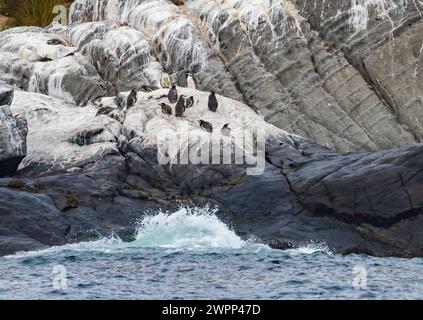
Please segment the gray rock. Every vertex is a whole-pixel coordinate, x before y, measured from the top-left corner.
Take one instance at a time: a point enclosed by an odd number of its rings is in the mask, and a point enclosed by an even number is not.
[[[219,217],[233,226],[237,233],[246,238],[253,236],[275,248],[288,249],[313,242],[324,243],[334,252],[407,257],[423,257],[423,147],[418,143],[423,139],[422,18],[422,2],[393,0],[376,7],[373,2],[309,0],[273,1],[229,1],[185,0],[185,5],[178,7],[164,1],[142,0],[127,1],[77,0],[72,5],[70,13],[72,24],[66,27],[16,28],[0,33],[0,80],[33,93],[18,91],[13,95],[9,87],[0,85],[0,140],[0,176],[14,174],[20,162],[20,170],[14,178],[0,178],[0,255],[93,239],[113,233],[128,241],[133,240],[137,221],[150,211],[174,209],[181,204],[194,205],[208,203],[217,206]],[[229,122],[232,131],[263,129],[267,132],[265,170],[261,175],[249,176],[245,165],[183,165],[173,161],[189,146],[200,146],[199,137],[211,136],[198,127],[198,119],[210,122],[217,129]],[[139,93],[137,104],[127,110],[124,102],[129,90],[143,86],[160,87],[162,75],[166,71],[179,86],[187,86],[183,75],[188,71],[193,72],[199,91],[177,87],[180,94],[196,97],[194,105],[185,112],[184,118],[178,119],[162,114],[160,104],[166,100],[167,89]],[[188,132],[195,136],[164,147],[157,142],[167,133],[172,137],[181,137]],[[218,93],[219,110],[212,114],[207,110],[207,96],[212,89]],[[28,119],[28,150],[24,141],[27,125],[21,117]],[[107,107],[110,113],[96,116],[101,107]],[[50,46],[46,43],[53,39],[60,40],[58,45]],[[167,165],[158,162],[168,157]]]
[[[8,30],[0,33],[0,53],[2,57],[0,64],[0,80],[24,90],[34,92],[41,93],[60,98],[75,105],[86,105],[89,101],[104,95],[105,91],[105,85],[94,66],[61,36],[40,28],[30,27],[22,27]],[[48,45],[53,38],[63,44],[57,45]]]
[[[26,156],[27,151],[26,140],[28,129],[26,119],[22,117],[13,117],[10,105],[12,103],[14,92],[11,88],[0,83],[0,102],[5,104],[0,106],[0,177],[3,177],[7,175],[13,175],[16,171],[23,158]]]
[[[14,89],[11,87],[1,82],[0,83],[0,106],[6,106],[4,105],[10,106],[13,100],[14,93]]]
[[[250,5],[250,1],[228,2],[223,4],[202,0],[185,0],[185,9],[152,1],[114,2],[106,19],[104,14],[108,1],[75,1],[75,21],[85,21],[78,18],[82,7],[96,21],[95,26],[75,25],[68,30],[75,42],[79,42],[91,33],[97,35],[83,41],[93,61],[105,61],[99,68],[101,73],[107,63],[112,63],[109,79],[117,86],[126,90],[130,87],[129,83],[158,83],[158,74],[151,78],[145,77],[145,71],[154,60],[156,70],[168,70],[179,85],[186,85],[180,75],[187,70],[193,71],[200,90],[214,90],[220,94],[244,102],[262,114],[270,123],[337,151],[363,151],[383,149],[422,141],[422,93],[421,80],[422,52],[421,13],[423,9],[420,2],[391,1],[386,5],[377,7],[370,2],[359,2],[364,7],[353,7],[354,2],[314,0],[310,1],[298,0]],[[147,46],[141,51],[127,40],[116,43],[109,39],[126,33],[143,33]],[[109,25],[113,22],[117,25],[112,31],[94,32],[101,23]],[[121,52],[130,47],[134,48],[122,61],[122,66],[116,67]],[[147,61],[140,52],[152,52],[151,61]],[[144,29],[161,30],[157,34],[145,33]],[[117,56],[112,53],[116,44],[119,48]],[[133,68],[134,60],[143,67]],[[81,29],[92,30],[82,33],[74,32]],[[120,74],[119,81],[112,76]]]
[[[31,141],[50,141],[31,149],[24,167],[14,179],[0,179],[0,254],[8,254],[21,250],[33,250],[60,244],[97,239],[99,235],[108,236],[113,233],[128,241],[133,240],[137,222],[146,214],[160,210],[175,210],[181,204],[193,205],[212,204],[219,209],[218,217],[233,226],[236,233],[246,238],[253,236],[276,248],[287,249],[315,242],[327,245],[334,253],[364,253],[379,256],[395,256],[408,257],[423,256],[422,220],[423,208],[423,146],[413,145],[375,153],[339,154],[297,136],[291,135],[267,123],[242,103],[219,96],[220,112],[210,113],[207,107],[208,93],[179,88],[181,94],[195,96],[200,103],[186,111],[185,119],[172,119],[161,112],[160,104],[165,98],[166,89],[144,94],[137,105],[124,112],[125,121],[120,123],[106,116],[96,117],[96,108],[89,106],[84,109],[84,118],[77,114],[78,124],[72,125],[73,114],[77,113],[72,106],[61,105],[53,98],[31,93],[33,104],[29,112],[29,125],[35,132],[30,133]],[[262,175],[248,176],[245,165],[207,165],[159,164],[154,134],[183,127],[183,120],[193,124],[195,118],[205,118],[219,127],[224,123],[231,123],[231,129],[264,127],[268,134],[266,149],[266,167]],[[108,130],[109,125],[102,126],[98,119],[109,120],[118,127],[114,141],[102,141],[106,136],[102,132],[96,143],[74,145],[68,138],[75,132],[87,132],[85,128]],[[27,93],[18,92],[16,102],[22,102],[21,107],[12,103],[12,109],[21,112]],[[61,149],[66,158],[60,158],[51,147],[52,143]],[[57,118],[58,114],[66,115],[67,125],[61,124]],[[99,104],[117,104],[115,99],[105,98]],[[190,127],[191,133],[206,134],[199,127]],[[37,104],[46,106],[50,112],[39,113]],[[41,120],[49,130],[48,135],[39,124]],[[52,123],[57,122],[57,129]]]

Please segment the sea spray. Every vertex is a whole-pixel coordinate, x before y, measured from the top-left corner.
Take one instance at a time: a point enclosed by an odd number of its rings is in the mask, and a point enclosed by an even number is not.
[[[183,207],[173,213],[160,212],[156,215],[146,216],[141,222],[135,243],[137,246],[157,248],[191,249],[212,248],[227,248],[240,249],[247,243],[238,236],[223,222],[216,216],[216,211],[207,207],[196,207],[192,208],[188,207]]]

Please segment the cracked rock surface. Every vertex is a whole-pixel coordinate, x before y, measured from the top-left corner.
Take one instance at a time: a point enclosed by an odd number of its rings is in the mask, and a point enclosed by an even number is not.
[[[423,39],[422,3],[418,1],[351,1],[188,0],[177,6],[166,0],[76,0],[71,9],[71,25],[65,27],[54,24],[46,28],[14,28],[0,34],[0,93],[0,158],[0,255],[93,239],[114,234],[131,241],[138,222],[145,214],[175,209],[182,205],[216,205],[220,217],[232,225],[236,233],[246,238],[252,236],[276,248],[287,249],[312,242],[325,243],[333,252],[408,257],[423,256],[423,130],[423,81],[422,77]],[[198,146],[213,136],[199,128],[199,119],[211,122],[218,137],[224,124],[229,123],[233,132],[265,130],[265,171],[259,175],[248,175],[246,165],[183,165],[172,161],[188,146]],[[194,97],[194,105],[179,119],[162,113],[160,103],[167,103],[167,89],[161,89],[167,76],[177,84],[180,94]],[[157,141],[165,132],[182,140],[165,150],[171,164],[159,164]],[[219,107],[216,114],[207,109],[207,99],[211,89],[217,92]],[[132,88],[138,89],[138,102],[129,109],[125,100]],[[186,71],[192,72],[196,88],[187,88]]]

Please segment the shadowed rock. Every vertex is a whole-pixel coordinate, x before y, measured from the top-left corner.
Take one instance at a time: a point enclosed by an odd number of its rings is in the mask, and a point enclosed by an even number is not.
[[[12,102],[14,94],[14,89],[1,83],[0,84],[0,177],[2,177],[15,174],[18,167],[22,160],[26,155],[27,150],[26,143],[26,138],[28,131],[27,123],[24,117],[13,117],[10,105]]]

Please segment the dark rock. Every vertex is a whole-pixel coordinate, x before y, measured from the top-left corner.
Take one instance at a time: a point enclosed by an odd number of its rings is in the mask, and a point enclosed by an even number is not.
[[[6,105],[10,106],[12,102],[14,94],[14,92],[13,88],[5,84],[0,82],[0,106],[2,106]]]

